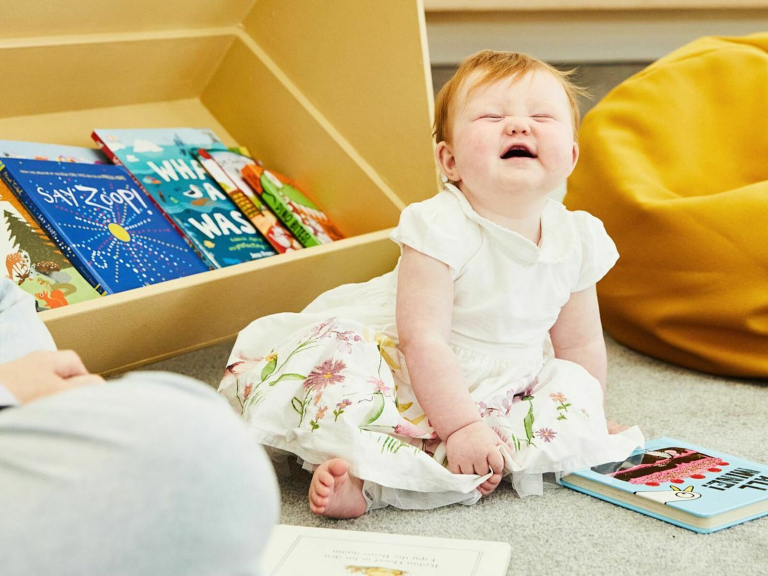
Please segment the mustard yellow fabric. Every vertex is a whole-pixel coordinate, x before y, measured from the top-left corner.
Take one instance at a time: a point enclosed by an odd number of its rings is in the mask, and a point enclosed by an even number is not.
[[[587,114],[580,135],[581,159],[568,184],[566,207],[586,210],[603,220],[621,255],[616,267],[597,285],[605,329],[617,340],[641,352],[679,365],[722,375],[768,378],[768,33],[736,38],[704,37],[672,53],[618,86]]]

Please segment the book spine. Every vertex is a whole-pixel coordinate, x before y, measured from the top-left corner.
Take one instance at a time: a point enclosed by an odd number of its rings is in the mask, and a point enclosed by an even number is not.
[[[249,170],[243,170],[243,176],[249,184],[256,190],[262,189],[261,197],[265,204],[275,213],[278,218],[298,240],[305,247],[309,247],[323,244],[313,235],[309,232],[296,214],[281,201],[258,184],[254,182],[258,177],[256,174]]]
[[[188,236],[174,218],[167,214],[151,193],[145,188],[133,173],[101,139],[95,131],[91,135],[92,138],[111,162],[116,165],[122,166],[129,175],[133,181],[145,194],[169,223],[171,227],[177,231],[182,238],[190,247],[194,252],[211,270],[219,268],[215,261],[210,258],[208,254],[200,248],[194,240]]]
[[[0,176],[29,212],[37,221],[41,227],[81,275],[99,294],[105,295],[113,293],[101,281],[98,277],[80,257],[78,253],[65,241],[43,212],[19,184],[6,167],[0,165]]]
[[[246,185],[247,189],[243,191],[247,198],[249,198],[259,212],[259,217],[265,224],[266,231],[262,231],[267,238],[271,241],[272,235],[277,234],[282,235],[289,244],[289,248],[281,245],[280,253],[290,250],[299,250],[305,248],[292,233],[278,220],[273,211],[268,208],[261,200],[261,194],[263,190],[254,188],[251,181],[247,180],[241,173],[241,177]],[[272,244],[280,244],[278,241]]]
[[[269,236],[271,224],[263,215],[252,200],[228,177],[226,173],[210,155],[206,150],[201,148],[197,150],[198,159],[204,168],[217,183],[219,187],[234,203],[237,207],[249,220],[269,244],[279,253],[286,253],[286,247],[275,241]]]

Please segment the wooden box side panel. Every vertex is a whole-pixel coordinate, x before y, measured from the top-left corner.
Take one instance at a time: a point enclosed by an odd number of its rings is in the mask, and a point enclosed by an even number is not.
[[[387,238],[388,230],[311,249],[176,280],[83,303],[69,309],[61,308],[40,313],[58,346],[77,350],[90,370],[98,373],[111,374],[230,338],[254,319],[272,313],[300,310],[320,293],[343,283],[364,281],[393,269],[399,255],[399,248]]]
[[[0,68],[3,72],[3,89],[0,93],[0,117],[10,117],[180,99],[197,97],[200,93],[232,42],[232,36],[223,36],[129,40],[0,48]]]
[[[236,145],[236,141],[223,126],[197,98],[190,99],[176,100],[100,108],[4,118],[0,118],[0,133],[3,139],[39,142],[51,142],[59,144],[96,148],[91,136],[93,128],[168,128],[188,126],[211,128],[225,144],[232,146]]]
[[[438,188],[430,126],[433,120],[432,85],[423,12],[420,0],[375,3],[350,0],[329,2],[293,0],[259,0],[243,23],[245,30],[378,174],[405,204],[428,198],[436,193]]]
[[[133,0],[129,1],[79,0],[75,2],[61,2],[42,0],[0,0],[0,12],[2,19],[1,38],[12,38],[92,34],[112,34],[130,31],[141,31],[145,32],[235,26],[239,24],[252,7],[254,0]]]
[[[295,179],[331,217],[345,235],[354,236],[396,226],[403,203],[390,192],[374,170],[357,156],[344,140],[337,137],[333,126],[317,115],[311,105],[292,89],[288,80],[279,78],[245,42],[237,39],[202,95],[202,101],[241,145],[245,146],[268,166]]]

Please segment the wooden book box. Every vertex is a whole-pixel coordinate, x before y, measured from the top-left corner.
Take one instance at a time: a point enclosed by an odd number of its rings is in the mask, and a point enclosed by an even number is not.
[[[394,268],[400,249],[387,237],[406,204],[430,197],[437,189],[431,139],[432,93],[422,0],[379,2],[355,0],[158,0],[60,2],[0,0],[3,24],[0,34],[0,138],[96,147],[89,136],[94,128],[209,127],[228,145],[243,145],[275,170],[295,178],[331,216],[348,238],[335,243],[197,275],[40,313],[60,348],[75,348],[92,371],[110,374],[229,339],[256,317],[282,311],[298,311],[320,293],[343,283],[364,281]]]

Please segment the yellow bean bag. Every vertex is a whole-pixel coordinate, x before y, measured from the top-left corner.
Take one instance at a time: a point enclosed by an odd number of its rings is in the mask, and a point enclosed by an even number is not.
[[[613,338],[639,351],[676,364],[715,374],[768,378],[768,33],[736,38],[704,37],[666,56],[615,88],[586,116],[580,135],[581,159],[568,184],[565,203],[569,209],[583,209],[602,219],[622,255],[614,269],[597,285],[604,325]]]

